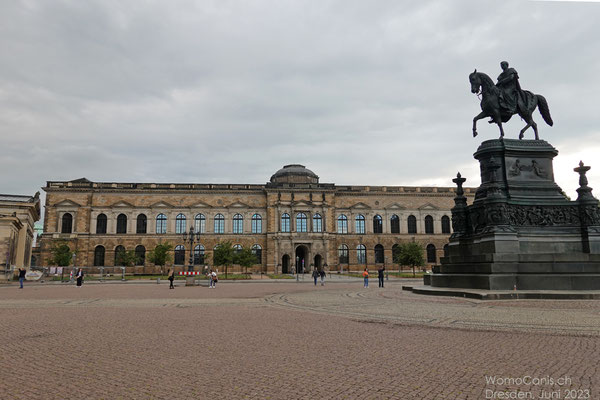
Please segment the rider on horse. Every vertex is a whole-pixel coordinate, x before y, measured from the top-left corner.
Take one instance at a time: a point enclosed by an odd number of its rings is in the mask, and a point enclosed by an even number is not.
[[[516,114],[520,110],[518,109],[523,107],[523,94],[518,79],[519,79],[517,71],[513,68],[509,68],[509,63],[506,61],[502,61],[500,65],[503,71],[498,77],[498,81],[496,85],[500,90],[501,94],[499,98],[500,106],[511,114]]]
[[[528,123],[520,132],[519,139],[524,138],[524,132],[530,127],[534,128],[535,140],[539,140],[537,125],[532,117],[533,111],[538,108],[544,120],[550,126],[554,125],[551,117],[546,99],[542,96],[531,92],[522,90],[520,86],[517,71],[509,66],[508,62],[504,61],[500,64],[503,71],[499,76],[496,85],[489,76],[476,70],[468,76],[471,84],[471,92],[482,96],[480,104],[482,112],[473,118],[473,137],[477,136],[476,124],[478,120],[489,117],[491,123],[497,124],[500,130],[500,137],[505,136],[502,124],[509,121],[515,113]]]

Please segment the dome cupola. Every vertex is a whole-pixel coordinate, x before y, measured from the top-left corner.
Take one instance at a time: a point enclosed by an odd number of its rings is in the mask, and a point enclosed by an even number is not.
[[[275,184],[280,183],[289,183],[293,184],[297,183],[310,184],[318,184],[319,178],[315,173],[308,169],[304,165],[296,164],[289,164],[291,165],[286,165],[281,169],[271,176],[270,182]]]

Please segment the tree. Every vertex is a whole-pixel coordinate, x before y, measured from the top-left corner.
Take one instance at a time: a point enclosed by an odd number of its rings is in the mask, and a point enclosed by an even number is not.
[[[52,258],[48,261],[52,265],[63,267],[71,265],[72,258],[76,251],[71,251],[69,246],[64,242],[57,242],[51,249]]]
[[[416,276],[415,269],[416,266],[421,266],[425,265],[425,262],[423,254],[424,250],[422,245],[418,243],[414,242],[410,242],[406,243],[399,244],[396,254],[394,254],[394,262],[400,265],[407,265],[412,266],[413,272],[413,277]]]
[[[139,261],[140,257],[136,254],[134,250],[132,250],[124,251],[124,250],[117,253],[117,263],[124,266],[129,267],[133,266]]]
[[[225,266],[225,276],[227,280],[227,275],[228,265],[233,264],[235,256],[235,252],[232,245],[231,241],[226,241],[218,244],[215,248],[213,254],[213,264],[215,267],[220,266]]]
[[[166,265],[167,263],[171,261],[172,257],[171,251],[173,247],[170,243],[164,243],[162,244],[158,244],[153,250],[149,252],[148,256],[148,260],[156,265],[161,266],[161,274],[162,272],[162,267]]]
[[[254,254],[250,248],[242,248],[242,250],[238,252],[234,256],[234,262],[245,268],[245,272],[247,273],[247,269],[257,263],[257,258],[256,254]]]

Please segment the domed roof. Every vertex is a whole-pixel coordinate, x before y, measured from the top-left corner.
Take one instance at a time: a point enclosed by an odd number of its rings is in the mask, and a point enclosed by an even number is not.
[[[318,183],[319,178],[315,173],[308,169],[304,165],[296,164],[290,164],[285,166],[270,177],[270,183]]]

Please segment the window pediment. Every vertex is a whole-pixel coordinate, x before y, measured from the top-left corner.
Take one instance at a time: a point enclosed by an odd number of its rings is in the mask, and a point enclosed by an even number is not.
[[[212,206],[206,203],[202,202],[198,202],[190,206],[190,208],[212,208]]]
[[[173,205],[170,204],[166,202],[161,201],[156,203],[155,203],[151,205],[151,208],[173,208]]]
[[[384,209],[388,210],[405,210],[406,208],[406,207],[398,203],[395,203],[391,204]]]
[[[113,204],[111,207],[116,208],[133,208],[134,206],[130,203],[121,200]]]
[[[301,207],[303,206],[308,207],[312,206],[312,203],[304,200],[294,201],[294,207]]]
[[[227,206],[227,208],[250,208],[250,206],[244,203],[240,202],[234,202]]]
[[[427,203],[417,208],[420,210],[439,210],[439,207],[436,206],[430,203]]]
[[[371,209],[371,207],[364,203],[360,202],[351,206],[350,209],[363,209],[368,210],[366,209]]]
[[[81,205],[71,200],[63,200],[59,202],[55,204],[54,203],[54,207],[61,207],[65,208],[70,207],[70,208],[75,207],[81,207]]]

